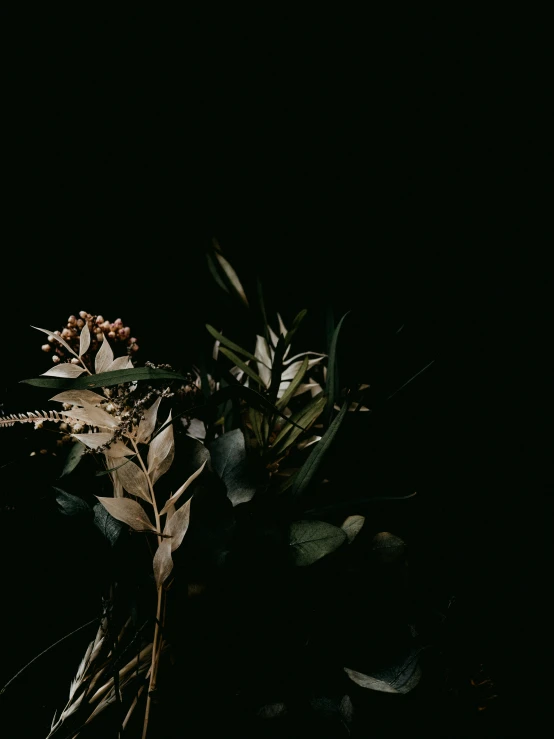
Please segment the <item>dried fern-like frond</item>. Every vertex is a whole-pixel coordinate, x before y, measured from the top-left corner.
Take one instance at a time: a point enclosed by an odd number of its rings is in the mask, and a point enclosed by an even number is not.
[[[23,413],[0,416],[0,425],[5,427],[12,426],[16,423],[32,423],[48,421],[59,422],[68,422],[68,416],[63,416],[56,411],[47,411],[43,412],[39,411],[35,411],[25,414]]]

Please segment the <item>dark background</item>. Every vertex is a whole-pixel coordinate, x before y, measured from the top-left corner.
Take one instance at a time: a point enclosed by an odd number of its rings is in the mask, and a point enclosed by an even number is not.
[[[552,643],[547,603],[552,512],[552,409],[550,221],[552,164],[546,117],[551,88],[543,76],[548,60],[542,43],[525,24],[473,22],[438,17],[391,19],[260,17],[211,19],[156,17],[135,10],[127,17],[6,17],[2,191],[2,306],[4,345],[0,402],[10,411],[26,396],[17,380],[44,372],[40,336],[29,325],[58,328],[69,314],[83,309],[128,322],[141,343],[140,360],[166,361],[183,370],[210,346],[204,322],[242,334],[241,315],[229,309],[207,272],[204,251],[215,236],[251,295],[256,275],[261,277],[269,306],[288,320],[307,306],[305,340],[322,350],[325,308],[331,302],[337,317],[351,309],[340,340],[343,377],[392,391],[430,361],[434,365],[393,400],[382,424],[354,442],[357,454],[349,477],[374,490],[419,491],[416,534],[428,568],[422,587],[457,595],[460,640],[493,675],[499,697],[488,732],[522,736],[544,712]],[[2,469],[3,519],[4,631],[15,648],[5,667],[6,678],[46,645],[95,613],[97,592],[81,587],[93,570],[77,540],[52,541],[52,559],[36,559],[49,537],[37,523],[18,465]],[[5,430],[2,457],[8,463],[18,454],[11,430]],[[66,566],[75,596],[57,568]]]

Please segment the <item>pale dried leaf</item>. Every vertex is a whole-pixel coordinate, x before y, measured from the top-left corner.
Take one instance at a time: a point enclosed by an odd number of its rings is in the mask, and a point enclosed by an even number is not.
[[[115,418],[100,408],[86,404],[81,408],[77,408],[66,411],[60,411],[60,414],[83,422],[91,426],[107,428],[116,428],[118,424]]]
[[[297,361],[292,364],[286,363],[288,365],[281,375],[281,381],[292,381],[297,374],[300,369],[302,365],[302,361]],[[307,369],[309,369],[322,360],[323,356],[317,357],[319,358],[309,360]]]
[[[281,335],[286,336],[287,334],[287,330],[285,326],[279,313],[277,313],[277,316],[279,324],[279,330]]]
[[[173,425],[170,423],[164,431],[155,436],[150,444],[147,459],[148,473],[153,484],[166,472],[168,471],[173,461],[175,448],[174,441]],[[170,412],[166,423],[171,422],[171,410]]]
[[[198,470],[196,470],[178,490],[178,491],[169,498],[160,513],[160,515],[166,513],[169,507],[173,505],[174,506],[193,481],[201,474],[208,460],[205,460]]]
[[[276,347],[278,342],[278,337],[268,324],[268,330],[272,346],[270,346],[271,357],[272,361],[274,356],[274,351],[273,347]]]
[[[159,588],[162,585],[170,574],[173,568],[173,562],[171,554],[171,539],[164,538],[158,546],[158,547],[153,560],[153,567],[156,583]]]
[[[132,368],[132,363],[130,368],[129,366],[129,357],[125,356],[114,359],[110,364],[104,371],[108,372],[113,371],[125,369]]]
[[[113,438],[113,433],[100,432],[99,433],[77,434],[72,434],[72,437],[80,441],[90,448],[95,450],[102,446],[109,443]]]
[[[304,383],[300,384],[297,390],[294,394],[294,398],[295,397],[309,391],[312,393],[312,396],[322,391],[321,384],[314,382]]]
[[[264,337],[257,335],[256,340],[256,346],[254,354],[257,360],[258,373],[265,387],[269,388],[271,381],[271,368],[272,364],[267,343]]]
[[[300,442],[297,446],[298,449],[301,450],[316,443],[321,440],[322,437],[320,436],[315,435],[302,442]]]
[[[284,361],[284,365],[288,365],[299,358],[306,356],[311,356],[318,357],[321,359],[326,357],[326,354],[310,351],[306,351],[293,356],[286,361]]]
[[[113,361],[114,358],[112,349],[107,338],[104,337],[100,348],[97,353],[95,360],[95,372],[99,374],[106,371]]]
[[[80,338],[79,356],[83,356],[87,351],[90,345],[90,339],[91,341],[90,332],[87,324],[85,323],[81,331]]]
[[[75,378],[87,371],[82,367],[75,364],[67,363],[62,363],[54,366],[40,376],[60,377],[65,378]]]
[[[71,354],[78,358],[77,354],[71,347],[62,337],[57,335],[54,331],[51,331],[41,328],[34,326],[30,326],[44,333],[49,336],[51,336],[57,341],[63,345]]]
[[[348,538],[349,542],[352,542],[359,532],[364,524],[365,520],[365,517],[360,515],[353,515],[346,518],[341,527],[345,532]]]
[[[79,406],[92,405],[98,405],[105,399],[100,395],[89,390],[83,389],[78,390],[69,390],[58,394],[49,400],[64,403],[68,403]]]
[[[215,255],[220,264],[234,288],[246,306],[249,307],[249,304],[245,292],[235,271],[227,260],[220,254],[216,252]]]
[[[126,446],[124,442],[120,440],[116,440],[111,444],[109,448],[105,450],[105,454],[110,457],[115,458],[120,458],[134,454],[133,450]]]
[[[190,518],[190,510],[192,497],[190,498],[167,520],[164,529],[164,534],[171,536],[171,551],[174,552],[181,544],[188,529]]]
[[[153,432],[156,424],[157,414],[161,401],[161,397],[158,397],[154,403],[146,410],[143,418],[140,422],[136,434],[136,442],[147,443]]]
[[[220,344],[221,342],[217,339],[214,343],[212,354],[214,361],[217,361],[218,357]]]
[[[206,434],[206,428],[204,422],[198,419],[191,419],[190,423],[186,434],[200,441],[204,441]]]
[[[144,510],[138,502],[125,498],[112,498],[95,496],[99,501],[113,517],[138,531],[142,531],[147,530],[156,531],[156,527],[152,524]]]
[[[112,481],[114,493],[114,498],[120,498],[124,497],[124,493],[122,484],[115,473],[112,477]],[[104,455],[107,469],[112,469],[119,466],[121,464],[121,460],[110,456],[105,452]]]
[[[140,467],[130,460],[128,462],[119,467],[115,473],[127,493],[137,496],[151,503],[152,501],[147,477]]]

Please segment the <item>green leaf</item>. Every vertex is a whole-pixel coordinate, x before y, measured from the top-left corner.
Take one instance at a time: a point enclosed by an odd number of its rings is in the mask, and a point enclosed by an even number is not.
[[[339,335],[343,322],[350,312],[349,311],[343,315],[334,331],[331,341],[329,351],[327,375],[326,388],[326,393],[328,397],[328,408],[327,412],[329,421],[331,420],[335,402],[338,392],[338,377],[337,354],[337,344]]]
[[[64,477],[70,474],[77,466],[81,460],[86,450],[86,446],[79,442],[72,443],[72,446],[67,455],[63,469],[59,477]]]
[[[113,547],[115,545],[123,529],[123,525],[109,513],[103,505],[99,502],[93,506],[94,518],[94,523],[101,532],[108,540]]]
[[[257,361],[255,356],[230,340],[222,334],[216,330],[212,325],[206,324],[206,327],[208,331],[215,339],[220,341],[223,346],[225,346],[235,352],[241,354],[247,358],[251,360]]]
[[[158,381],[188,381],[187,377],[176,372],[160,369],[145,367],[126,369],[92,375],[86,375],[71,379],[67,378],[45,377],[34,378],[20,381],[25,384],[53,389],[62,389],[103,388],[130,382],[146,380],[151,382]]]
[[[263,449],[264,445],[262,434],[262,414],[258,410],[254,408],[249,408],[249,415],[252,426],[253,431],[257,442],[260,449]]]
[[[309,360],[307,356],[303,360],[301,367],[283,395],[276,403],[277,407],[283,410],[294,395],[300,384],[308,368]]]
[[[230,294],[229,290],[220,276],[213,258],[211,254],[207,252],[206,256],[209,269],[213,277],[216,282],[226,293]]]
[[[69,516],[84,515],[92,515],[92,511],[88,504],[82,499],[65,491],[60,488],[53,486],[56,493],[56,500],[62,513]]]
[[[272,402],[276,402],[281,380],[281,376],[283,368],[283,359],[286,347],[285,342],[285,338],[281,335],[278,340],[273,360],[271,372],[271,381],[269,391],[269,397]]]
[[[404,653],[389,666],[375,670],[369,675],[346,668],[344,670],[352,681],[364,688],[381,692],[407,694],[419,683],[422,673],[419,661],[422,647],[415,647]]]
[[[225,484],[228,497],[234,506],[251,500],[256,492],[259,480],[248,456],[246,450],[244,435],[241,429],[237,429],[219,436],[209,447],[213,470]]]
[[[289,423],[294,423],[294,429],[289,425],[285,425],[279,433],[273,443],[272,448],[275,454],[279,455],[288,447],[293,443],[303,430],[307,430],[322,412],[326,403],[325,397],[321,393],[311,400],[309,404],[288,419]]]
[[[285,339],[285,345],[287,348],[290,344],[294,335],[296,332],[300,324],[306,315],[307,313],[307,309],[304,309],[299,312],[295,318],[291,327],[287,333]]]
[[[228,358],[246,374],[252,379],[256,382],[263,388],[263,383],[259,375],[248,365],[241,360],[238,356],[228,349],[224,347],[220,347],[220,352],[224,354]]]
[[[292,561],[298,566],[306,566],[311,564],[339,548],[347,539],[346,533],[340,528],[323,521],[301,520],[291,524],[289,530],[289,542]]]
[[[266,311],[261,280],[257,276],[256,281],[257,293],[258,301],[263,323],[264,331],[264,335],[269,347],[271,344]]]
[[[341,424],[347,413],[349,403],[348,398],[343,405],[338,415],[333,421],[321,439],[314,446],[310,455],[300,470],[295,477],[294,482],[291,488],[291,493],[293,497],[303,494],[310,483],[321,464],[336,435]]]

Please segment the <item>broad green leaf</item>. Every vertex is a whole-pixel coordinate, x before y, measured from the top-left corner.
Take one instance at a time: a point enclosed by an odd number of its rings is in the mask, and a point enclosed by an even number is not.
[[[208,460],[205,460],[199,468],[199,469],[194,472],[178,490],[178,491],[171,496],[167,501],[160,513],[161,516],[166,513],[170,507],[175,505],[183,494],[192,483],[202,472]]]
[[[147,477],[141,468],[129,459],[126,464],[118,467],[115,473],[122,486],[129,494],[134,495],[143,499],[152,504],[151,495]]]
[[[338,394],[338,379],[337,356],[337,346],[339,334],[345,318],[349,315],[350,310],[341,317],[332,337],[329,352],[329,356],[327,368],[326,391],[329,401],[327,411],[328,418],[331,419],[334,407],[335,400]]]
[[[236,364],[247,375],[261,386],[264,387],[264,384],[260,376],[248,365],[241,360],[238,356],[228,349],[224,347],[220,347],[220,352],[224,354],[228,358]],[[263,364],[259,366],[263,368]]]
[[[50,337],[51,336],[57,341],[63,345],[68,351],[76,357],[79,358],[78,355],[71,347],[62,337],[57,335],[54,331],[50,331],[45,329],[34,326],[30,326],[44,333]]]
[[[337,549],[347,540],[347,535],[342,529],[323,521],[301,520],[291,524],[289,530],[289,544],[293,563],[299,566],[308,566]]]
[[[153,485],[164,474],[168,471],[173,461],[175,449],[173,427],[171,421],[171,410],[170,412],[163,431],[155,436],[150,442],[147,460],[147,465],[148,473]]]
[[[206,324],[206,327],[208,331],[215,339],[219,341],[221,345],[225,346],[233,351],[242,355],[251,360],[256,360],[255,356],[230,340],[222,334],[216,330],[212,325]]]
[[[88,504],[82,499],[65,491],[60,488],[54,486],[54,490],[56,491],[56,500],[62,513],[69,516],[82,515],[92,515],[92,511]]]
[[[156,532],[156,528],[152,524],[143,508],[138,502],[124,498],[112,498],[95,496],[99,501],[114,518],[128,525],[135,530],[139,531],[150,530]]]
[[[95,372],[98,374],[105,372],[114,360],[113,351],[106,336],[104,336],[101,346],[97,353],[95,360]]]
[[[29,379],[20,381],[21,383],[41,387],[56,389],[62,389],[67,388],[73,390],[84,388],[103,388],[125,383],[146,380],[151,382],[165,380],[188,381],[187,377],[176,372],[148,367],[127,369],[93,375],[88,375],[72,379],[67,378],[43,377]]]
[[[152,405],[145,411],[144,416],[140,422],[136,434],[136,441],[139,443],[147,443],[151,436],[155,428],[158,410],[161,402],[161,397],[158,397]]]
[[[305,374],[308,368],[308,358],[305,357],[297,371],[296,375],[281,398],[276,404],[278,408],[282,410],[287,407],[288,403],[295,394],[300,385]]]
[[[348,402],[345,402],[341,410],[337,416],[333,421],[321,439],[314,447],[310,455],[296,476],[291,487],[291,494],[296,497],[304,493],[320,466],[335,437],[348,409]]]
[[[244,436],[241,429],[236,429],[220,436],[209,447],[213,471],[218,475],[225,485],[228,497],[234,506],[246,502],[252,499],[256,492],[258,482],[247,455]]]
[[[76,378],[83,374],[86,370],[82,367],[71,363],[63,363],[54,366],[40,376],[42,377],[63,378]]]
[[[272,449],[275,454],[280,454],[289,446],[293,443],[303,430],[307,430],[310,426],[319,416],[325,407],[326,401],[325,396],[319,396],[314,398],[303,408],[288,419],[289,423],[283,427],[272,444]],[[293,422],[295,427],[290,426]]]
[[[70,474],[77,466],[81,460],[86,450],[86,446],[79,442],[71,443],[71,449],[66,457],[64,467],[59,477],[64,477]]]
[[[419,658],[422,648],[413,648],[408,653],[403,655],[391,665],[377,670],[372,670],[371,676],[344,667],[345,672],[352,681],[364,688],[381,692],[404,694],[408,693],[419,683],[422,672],[419,663]]]
[[[81,331],[80,338],[79,356],[82,357],[87,351],[90,345],[90,332],[87,323],[85,323]]]
[[[359,532],[363,526],[365,521],[365,517],[360,515],[353,515],[348,517],[343,523],[341,527],[345,532],[347,536],[350,543],[352,542]]]

